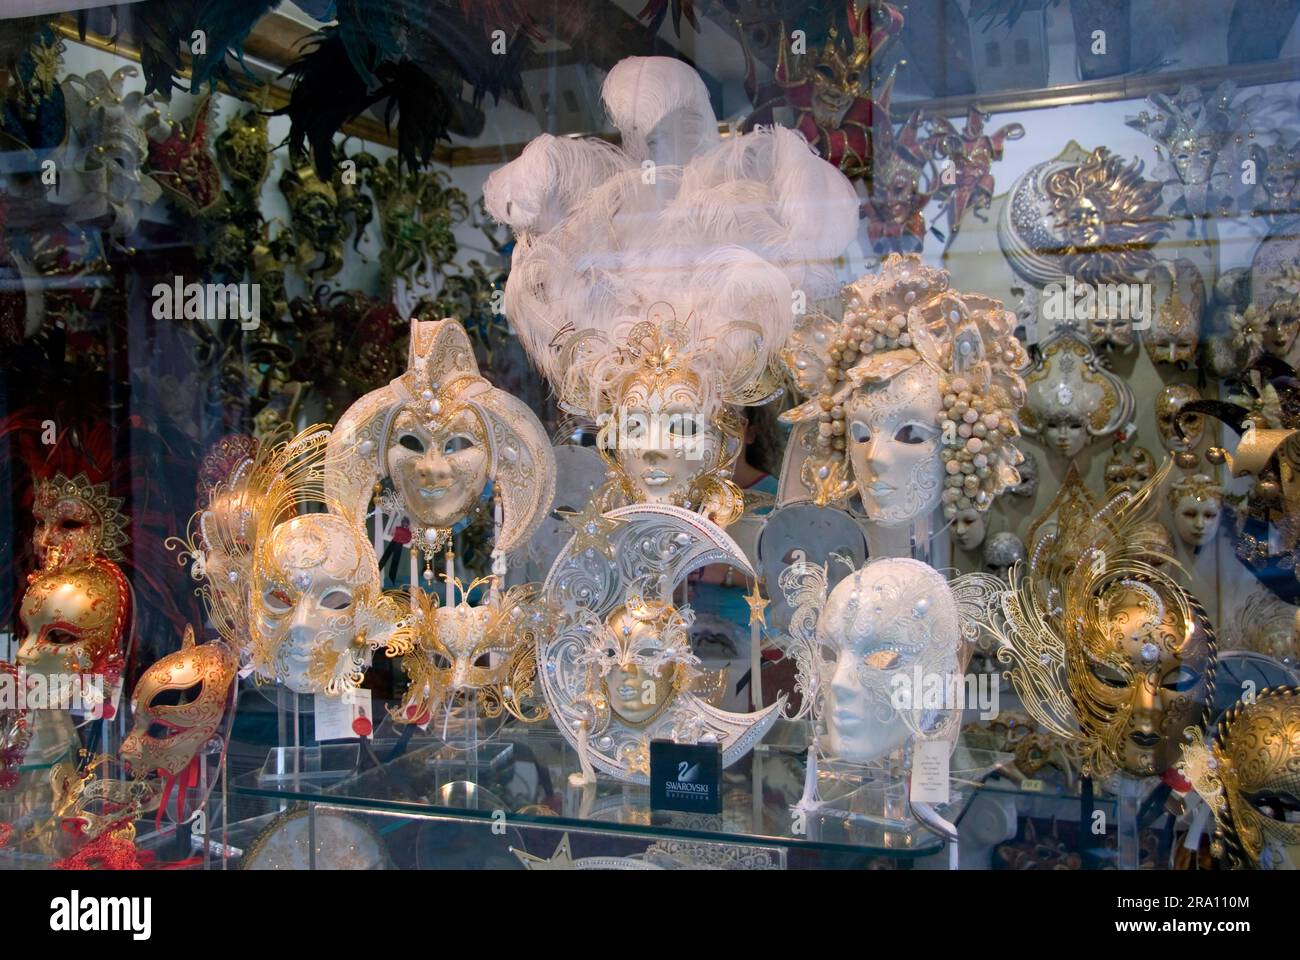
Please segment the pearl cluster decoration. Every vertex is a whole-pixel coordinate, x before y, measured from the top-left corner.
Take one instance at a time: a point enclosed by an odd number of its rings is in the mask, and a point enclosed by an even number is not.
[[[839,323],[824,315],[812,315],[797,327],[782,355],[800,390],[813,398],[783,416],[790,423],[817,420],[815,449],[804,468],[804,480],[814,491],[819,506],[848,497],[853,489],[846,456],[846,406],[854,390],[870,383],[882,383],[923,361],[939,372],[943,401],[938,423],[942,436],[941,458],[946,472],[942,501],[945,517],[950,520],[966,509],[988,510],[996,496],[1021,480],[1015,468],[1024,458],[1012,442],[1020,434],[1017,413],[1024,402],[1025,388],[1019,373],[1029,362],[1023,346],[1014,336],[1015,318],[997,300],[951,291],[948,272],[924,266],[917,256],[890,255],[878,275],[864,277],[843,289],[844,315]]]

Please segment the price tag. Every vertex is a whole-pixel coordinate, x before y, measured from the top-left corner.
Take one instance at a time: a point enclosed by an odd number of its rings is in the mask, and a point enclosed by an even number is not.
[[[328,697],[319,693],[315,698],[315,732],[318,743],[332,740],[353,739],[371,736],[374,730],[374,715],[371,692],[365,689],[352,689],[337,697]]]
[[[1043,792],[1044,788],[1044,781],[1040,779],[1027,779],[1021,782],[1020,787],[1023,792]]]
[[[948,803],[950,799],[949,767],[951,746],[946,740],[920,740],[915,743],[913,750],[910,800],[938,804]]]

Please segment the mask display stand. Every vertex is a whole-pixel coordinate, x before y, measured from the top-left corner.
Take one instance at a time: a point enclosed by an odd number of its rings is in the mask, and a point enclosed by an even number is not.
[[[1138,870],[1140,854],[1139,833],[1139,804],[1145,792],[1144,781],[1130,776],[1118,775],[1115,780],[1116,803],[1117,868],[1121,870]]]

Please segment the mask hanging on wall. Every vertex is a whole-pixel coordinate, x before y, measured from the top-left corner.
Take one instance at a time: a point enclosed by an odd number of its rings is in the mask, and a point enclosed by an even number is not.
[[[1206,304],[1205,285],[1200,273],[1191,261],[1181,258],[1174,261],[1159,261],[1146,275],[1153,296],[1147,306],[1151,324],[1142,334],[1143,344],[1152,363],[1177,365],[1181,369],[1186,369],[1194,363],[1199,341],[1202,317]]]
[[[1061,327],[1040,345],[1041,357],[1026,377],[1027,401],[1020,418],[1023,429],[1058,456],[1071,460],[1097,438],[1112,434],[1131,420],[1135,409],[1134,396],[1127,383],[1103,368],[1091,346],[1078,332],[1068,327]]]
[[[1106,462],[1104,470],[1105,492],[1108,499],[1123,491],[1134,494],[1151,479],[1156,470],[1156,462],[1150,451],[1142,446],[1124,446],[1116,444]]]
[[[1218,533],[1220,518],[1223,511],[1224,493],[1222,486],[1210,476],[1203,474],[1196,474],[1180,478],[1171,485],[1168,494],[1168,503],[1173,519],[1173,524],[1182,542],[1199,550],[1213,541]]]

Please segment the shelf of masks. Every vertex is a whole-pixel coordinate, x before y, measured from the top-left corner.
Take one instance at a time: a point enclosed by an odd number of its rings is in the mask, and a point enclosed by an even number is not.
[[[722,814],[709,815],[651,811],[649,788],[603,778],[588,786],[580,783],[578,755],[557,731],[541,727],[507,727],[469,747],[432,737],[413,737],[406,743],[380,735],[377,740],[302,747],[271,747],[261,768],[232,777],[227,798],[232,812],[276,806],[287,812],[318,806],[360,811],[391,826],[393,821],[456,822],[488,852],[519,831],[536,829],[602,836],[609,842],[648,837],[667,842],[743,845],[763,849],[812,851],[834,856],[912,860],[942,852],[944,842],[909,816],[900,777],[873,780],[858,770],[820,769],[818,807],[797,809],[805,793],[807,732],[799,722],[777,728],[754,752],[722,773]],[[950,821],[960,817],[971,791],[959,788],[939,813]]]

